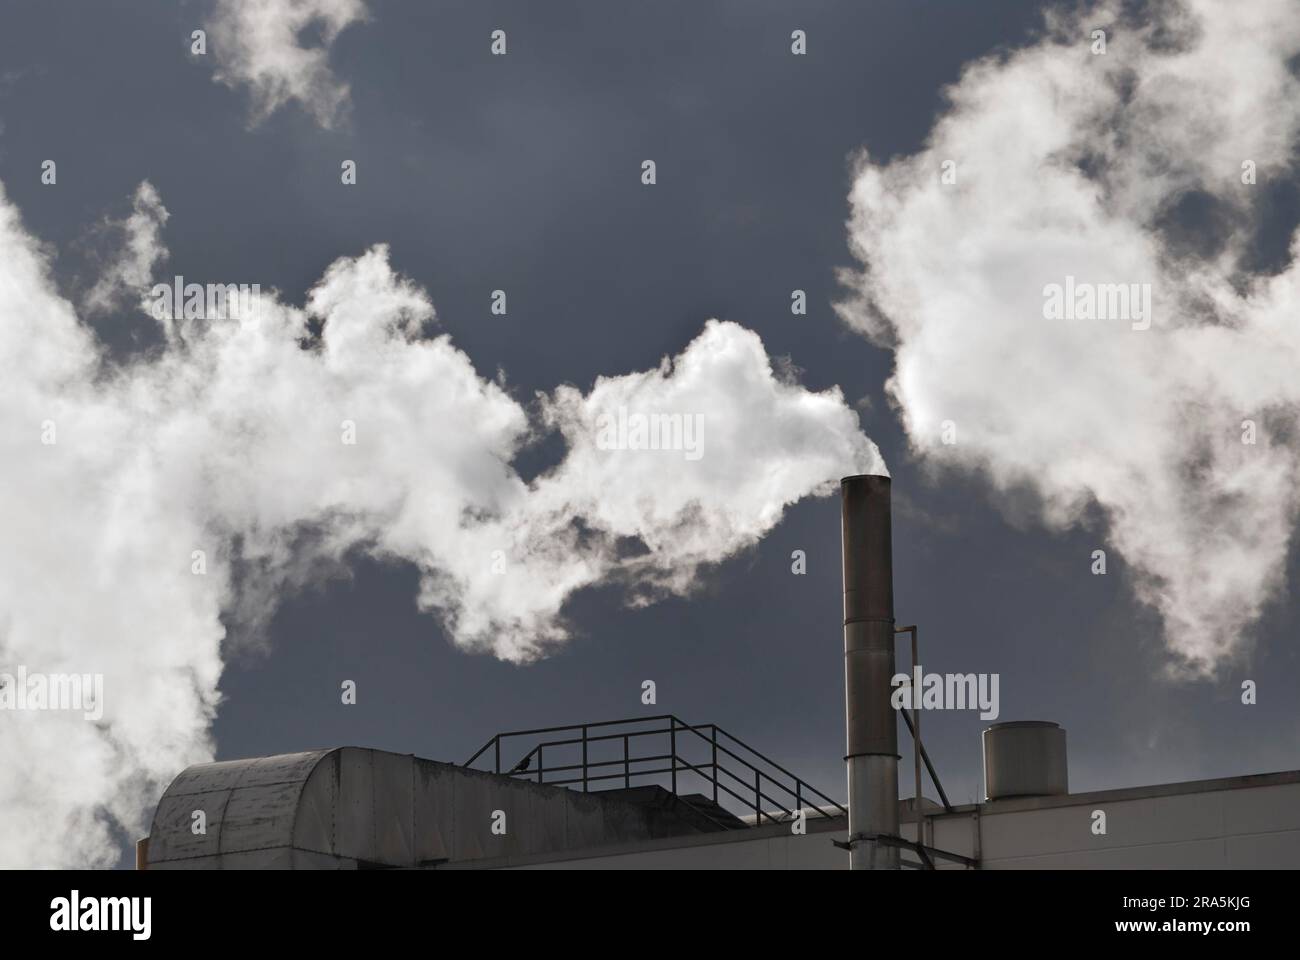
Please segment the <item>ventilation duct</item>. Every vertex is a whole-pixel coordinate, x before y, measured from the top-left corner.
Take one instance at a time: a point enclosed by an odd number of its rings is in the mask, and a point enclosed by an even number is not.
[[[986,801],[1018,797],[1063,795],[1069,792],[1066,750],[1066,732],[1057,723],[1042,721],[1014,721],[995,724],[983,731],[983,745]]]

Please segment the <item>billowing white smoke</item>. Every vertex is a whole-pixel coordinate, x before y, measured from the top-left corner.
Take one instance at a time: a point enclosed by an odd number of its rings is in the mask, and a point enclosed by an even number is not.
[[[1128,23],[1114,4],[1052,20],[1038,45],[971,65],[948,92],[951,100],[921,153],[883,164],[861,156],[852,193],[851,244],[865,269],[842,277],[858,294],[840,309],[847,322],[896,352],[896,370],[888,386],[916,451],[938,463],[984,471],[1000,490],[1029,486],[1043,498],[1045,519],[1058,527],[1077,522],[1092,502],[1108,517],[1110,540],[1135,571],[1137,594],[1161,613],[1175,672],[1205,675],[1243,649],[1246,632],[1279,587],[1297,508],[1300,441],[1293,422],[1300,391],[1300,268],[1294,260],[1278,275],[1252,275],[1249,254],[1267,182],[1295,175],[1300,89],[1291,59],[1300,53],[1300,10],[1292,0],[1199,1],[1156,5],[1158,22]],[[1150,284],[1153,319],[1099,308],[1091,320],[1081,298],[1070,319],[1045,315],[1046,289],[1071,279],[1079,298],[1095,284]],[[1188,230],[1187,215],[1198,210],[1216,223]],[[1105,53],[1095,53],[1094,29],[1106,29]]]
[[[384,246],[332,264],[300,309],[267,295],[236,320],[164,318],[165,348],[114,366],[53,285],[39,250],[0,195],[0,616],[0,673],[104,674],[103,719],[90,723],[78,712],[4,710],[0,755],[0,866],[100,865],[114,858],[113,826],[138,837],[157,791],[185,765],[211,757],[209,726],[217,706],[223,611],[246,623],[266,618],[278,593],[358,551],[414,563],[422,573],[421,605],[441,618],[456,644],[524,662],[567,637],[561,606],[575,589],[611,579],[627,584],[631,603],[690,587],[702,568],[756,542],[801,497],[829,493],[841,474],[884,468],[837,389],[815,394],[775,373],[758,336],[735,324],[711,321],[681,355],[649,372],[603,379],[586,395],[568,386],[540,399],[537,423],[501,386],[481,378],[447,336],[420,337],[434,311],[424,291],[392,273]],[[151,190],[143,189],[128,231],[131,264],[154,264],[162,255],[157,228],[167,214]],[[562,432],[569,454],[554,470],[527,483],[510,466],[518,450],[546,428]],[[650,414],[682,428],[645,434]],[[324,324],[319,339],[308,333],[312,319]]]
[[[156,265],[167,257],[168,252],[161,238],[161,232],[169,216],[155,188],[147,181],[140,183],[133,198],[131,214],[122,222],[108,221],[105,226],[112,242],[113,256],[100,272],[96,282],[84,297],[83,306],[89,312],[96,313],[112,309],[122,302],[136,298],[140,289],[148,285]]]
[[[256,124],[287,103],[296,101],[324,127],[331,127],[348,105],[350,87],[333,73],[328,60],[336,37],[351,25],[365,21],[368,15],[364,0],[218,0],[209,21],[205,23],[211,46],[206,55],[212,56],[216,65],[214,79],[234,89],[247,88],[252,100],[252,122]],[[320,45],[304,46],[303,31],[318,26]]]

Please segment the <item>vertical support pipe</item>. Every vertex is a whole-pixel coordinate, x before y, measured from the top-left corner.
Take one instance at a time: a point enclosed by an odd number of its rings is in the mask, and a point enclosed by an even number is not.
[[[500,774],[501,772],[501,764],[500,737],[498,734],[494,739],[495,765],[495,773]]]
[[[713,803],[718,803],[718,783],[719,775],[717,745],[717,728],[715,724],[711,729],[712,748]]]
[[[922,744],[920,737],[920,690],[911,690],[914,680],[918,676],[919,654],[918,626],[912,625],[895,629],[896,634],[909,634],[911,641],[911,668],[909,687],[912,704],[910,730],[912,735],[914,759],[914,820],[916,827],[915,839],[918,844],[925,844],[922,810],[922,790],[923,782],[921,778]]]
[[[625,734],[623,737],[623,743],[624,749],[623,753],[625,773],[625,788],[630,788],[630,771],[629,748],[629,736]]]
[[[670,717],[670,744],[671,766],[671,793],[677,794],[677,762],[675,728],[675,718]]]
[[[588,775],[588,729],[585,724],[582,728],[582,774],[583,792],[589,792]]]
[[[899,869],[899,849],[870,839],[878,835],[899,836],[897,719],[890,703],[895,662],[889,477],[862,475],[843,478],[841,486],[842,510],[847,767],[851,869]]]
[[[926,844],[926,829],[920,808],[920,692],[918,688],[911,692],[911,721],[915,733],[913,737],[913,773],[917,779],[917,843]],[[913,627],[911,631],[911,673],[914,681],[920,673],[920,650],[917,638],[917,628]]]
[[[912,705],[914,752],[914,769],[916,824],[916,842],[920,845],[925,845],[922,811],[921,746],[920,715],[920,690],[913,689],[912,694]],[[913,683],[919,674],[919,658],[918,631],[915,625],[910,628],[911,634],[912,671]]]
[[[543,754],[544,746],[540,744],[537,750],[538,763],[537,780],[539,784],[543,783],[544,769]]]

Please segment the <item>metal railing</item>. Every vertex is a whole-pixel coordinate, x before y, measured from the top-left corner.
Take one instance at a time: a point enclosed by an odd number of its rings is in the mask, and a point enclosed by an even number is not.
[[[679,783],[694,777],[711,789],[712,802],[724,809],[734,800],[758,825],[765,821],[783,822],[794,818],[799,810],[829,819],[848,813],[843,806],[715,724],[691,725],[671,714],[497,733],[462,766],[469,767],[490,751],[491,770],[495,773],[531,779],[540,784],[577,787],[589,793],[595,783],[609,788],[609,781],[620,781],[623,788],[645,783],[646,779],[667,777],[670,791],[679,796]],[[593,753],[607,752],[609,746],[615,747],[613,758],[593,759]],[[684,755],[692,750],[703,751],[706,758],[693,761]],[[562,750],[564,762],[547,764],[547,750],[553,758]],[[526,740],[521,756],[516,741]],[[698,811],[721,826],[726,826],[703,811]],[[535,742],[538,737],[560,736]],[[503,770],[503,747],[507,758]],[[508,757],[519,757],[512,765]]]
[[[910,717],[908,710],[898,710],[913,740],[914,756],[914,822],[916,826],[916,841],[908,841],[900,837],[887,838],[882,836],[856,838],[860,840],[868,839],[909,850],[917,855],[918,861],[910,863],[904,860],[903,865],[923,869],[936,869],[935,857],[962,863],[969,868],[978,866],[978,860],[934,848],[926,844],[926,824],[929,824],[930,840],[933,844],[933,819],[924,813],[921,770],[923,762],[939,795],[945,812],[950,814],[954,811],[920,735],[920,691],[912,691],[912,707]],[[911,677],[916,677],[919,666],[918,626],[912,625],[895,628],[895,636],[909,634],[911,642]],[[840,847],[851,849],[856,839],[851,837],[845,845],[833,840]]]
[[[920,842],[911,841],[901,837],[883,834],[859,834],[848,837],[848,843],[832,840],[833,846],[850,851],[856,843],[872,842],[895,847],[915,853],[918,857],[917,862],[901,861],[901,866],[914,869],[936,870],[935,859],[942,859],[959,863],[969,869],[980,867],[978,859],[935,848]]]

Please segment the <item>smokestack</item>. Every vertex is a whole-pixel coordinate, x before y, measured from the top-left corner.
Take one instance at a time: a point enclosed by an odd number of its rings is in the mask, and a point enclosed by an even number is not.
[[[895,666],[890,493],[890,477],[862,474],[842,479],[842,521],[848,799],[850,840],[863,836],[899,836],[897,722],[890,701]],[[899,848],[868,840],[853,842],[850,854],[850,869],[899,869]]]

